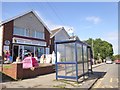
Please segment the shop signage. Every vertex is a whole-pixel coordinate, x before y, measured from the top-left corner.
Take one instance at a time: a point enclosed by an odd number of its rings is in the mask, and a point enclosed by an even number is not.
[[[4,49],[3,47],[4,53],[6,50],[9,51],[9,46],[4,45]]]
[[[25,44],[29,45],[33,45],[46,46],[46,42],[42,41],[31,40],[18,38],[13,38],[13,43]]]
[[[10,41],[9,40],[5,40],[4,44],[6,45],[10,45]]]

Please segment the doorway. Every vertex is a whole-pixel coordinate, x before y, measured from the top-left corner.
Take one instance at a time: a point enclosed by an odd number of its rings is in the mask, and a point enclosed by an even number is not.
[[[19,47],[18,46],[14,46],[13,51],[13,62],[17,60],[16,59],[18,56],[18,51]]]

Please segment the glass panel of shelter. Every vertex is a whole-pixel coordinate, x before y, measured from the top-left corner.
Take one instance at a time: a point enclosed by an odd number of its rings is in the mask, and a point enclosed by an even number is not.
[[[57,47],[57,53],[60,53],[60,57],[61,56],[60,60],[56,59],[59,60],[56,62],[75,62],[75,51],[74,53],[75,49],[74,46],[75,48],[75,43],[67,43],[65,44],[59,44],[57,45],[58,49]],[[75,76],[76,75],[76,71],[75,73],[76,69],[75,66],[76,68],[75,64],[58,64],[58,75],[71,76]]]
[[[87,46],[83,45],[83,47],[84,53],[83,51],[84,55],[84,72],[85,74],[88,70],[88,64],[87,51]]]
[[[78,68],[78,75],[84,74],[83,73],[83,61],[82,52],[83,54],[82,49],[82,45],[81,44],[77,44],[77,56]]]
[[[91,52],[89,47],[88,50],[88,68],[90,71],[91,67],[91,60],[90,62],[91,58]]]

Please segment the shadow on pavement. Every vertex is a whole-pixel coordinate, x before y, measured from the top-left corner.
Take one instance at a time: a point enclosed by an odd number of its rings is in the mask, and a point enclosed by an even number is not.
[[[2,81],[3,82],[15,81],[15,80],[7,75],[3,74],[5,73],[0,72],[0,75],[2,78],[1,77]]]
[[[104,75],[107,73],[105,72],[92,72],[94,73],[87,75],[89,74],[87,74],[83,76],[87,78],[82,79],[82,81],[77,82],[80,83],[81,83],[85,81],[85,82],[90,80],[97,79],[104,77]]]
[[[77,80],[65,79],[59,79],[59,81],[66,81],[70,83],[71,81],[71,83],[74,82],[78,83],[79,84],[84,82],[88,82],[92,80],[97,79],[104,77],[104,75],[107,73],[105,72],[94,72],[91,74],[92,73],[86,74],[83,76],[79,78],[78,82],[75,81]]]
[[[104,76],[107,72],[93,72],[93,76],[94,75],[100,78],[103,78]]]

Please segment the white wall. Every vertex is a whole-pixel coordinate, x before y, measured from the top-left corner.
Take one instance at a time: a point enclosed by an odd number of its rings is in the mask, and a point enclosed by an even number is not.
[[[2,56],[2,49],[3,37],[3,26],[0,26],[0,56]]]
[[[63,30],[62,30],[56,34],[55,37],[55,41],[53,42],[60,41],[64,41],[69,39],[69,37],[65,31]],[[62,45],[61,43],[57,48],[57,52],[59,52],[60,53],[62,58],[64,57],[65,59],[65,53],[64,44]]]
[[[63,41],[67,39],[68,41],[69,37],[64,30],[62,30],[56,34],[55,37],[55,41]]]

